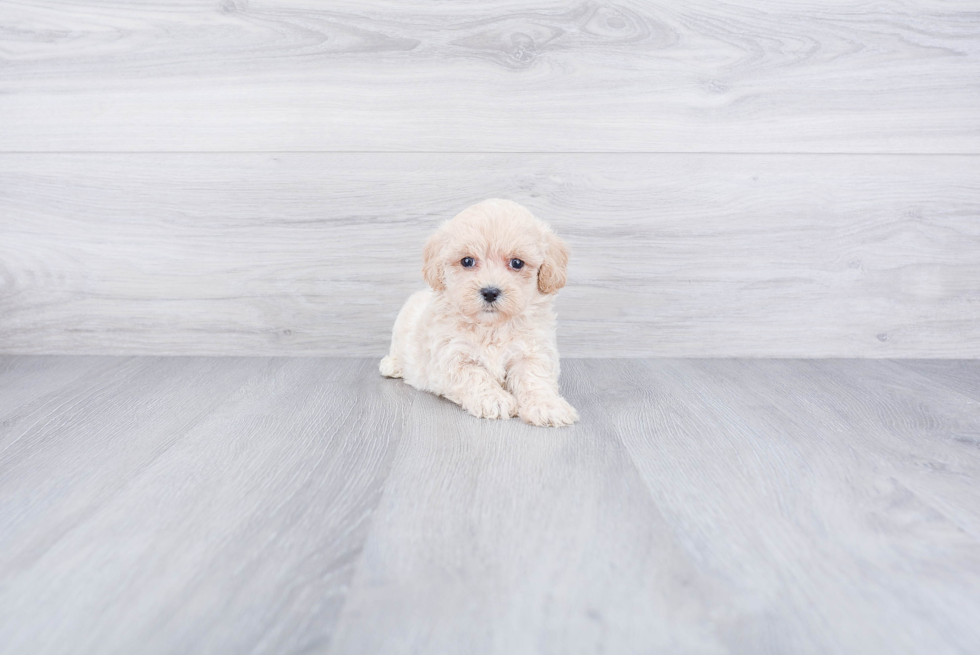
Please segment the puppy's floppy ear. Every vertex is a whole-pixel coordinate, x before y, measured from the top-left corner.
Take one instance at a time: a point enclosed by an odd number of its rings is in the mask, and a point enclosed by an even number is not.
[[[445,289],[445,282],[443,278],[441,256],[441,252],[447,241],[447,235],[445,229],[440,228],[437,232],[430,236],[423,250],[423,263],[422,272],[425,280],[433,290],[439,291]]]
[[[556,294],[566,283],[566,270],[570,252],[566,243],[551,231],[545,231],[545,240],[547,245],[544,260],[538,272],[538,289],[545,294]]]

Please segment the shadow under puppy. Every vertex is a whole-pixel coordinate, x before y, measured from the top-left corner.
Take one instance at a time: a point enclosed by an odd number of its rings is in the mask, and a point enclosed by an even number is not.
[[[552,298],[565,283],[569,249],[563,241],[524,207],[510,200],[490,199],[467,208],[439,228],[424,247],[423,276],[431,288],[413,294],[403,306],[394,325],[390,354],[379,363],[384,376],[402,378],[413,387],[441,395],[480,418],[505,419],[515,415],[536,426],[568,426],[578,420],[578,413],[558,392],[559,361]]]

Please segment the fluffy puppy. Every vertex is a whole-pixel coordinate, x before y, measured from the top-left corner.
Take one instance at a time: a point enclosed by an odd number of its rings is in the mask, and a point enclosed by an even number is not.
[[[424,247],[423,275],[430,288],[413,294],[400,311],[394,326],[390,354],[379,363],[383,376],[401,378],[414,387],[446,397],[478,418],[506,419],[514,415],[536,426],[568,426],[579,419],[576,410],[560,396],[558,387],[559,357],[556,344],[553,296],[564,286],[569,252],[565,243],[525,208],[510,200],[490,199],[467,208],[435,231]]]

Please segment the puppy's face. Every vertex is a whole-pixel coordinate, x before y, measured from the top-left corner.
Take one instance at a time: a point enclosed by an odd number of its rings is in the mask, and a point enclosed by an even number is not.
[[[536,296],[556,293],[564,285],[568,254],[567,246],[545,225],[519,204],[503,200],[489,200],[468,208],[440,228],[426,244],[423,270],[426,280],[434,290],[444,292],[458,311],[473,321],[490,324],[508,320],[522,313]]]

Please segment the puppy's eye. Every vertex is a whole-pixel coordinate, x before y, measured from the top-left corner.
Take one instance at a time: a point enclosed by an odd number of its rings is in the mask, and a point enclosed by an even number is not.
[[[510,261],[510,265],[513,269],[518,270],[524,266],[524,262],[519,259],[515,258]]]
[[[463,267],[472,267],[475,263],[474,259],[471,257],[464,257],[460,262]]]

